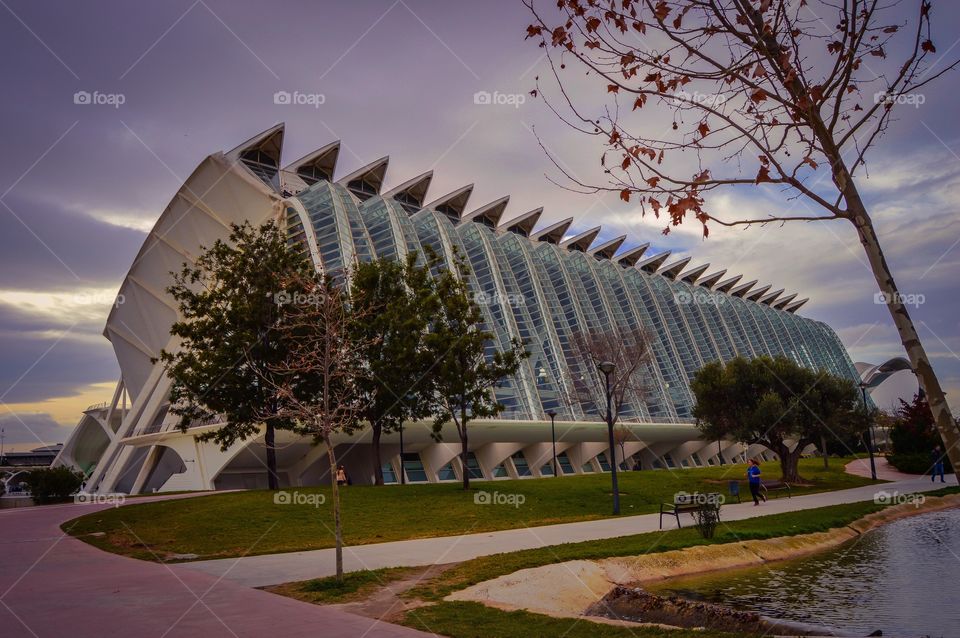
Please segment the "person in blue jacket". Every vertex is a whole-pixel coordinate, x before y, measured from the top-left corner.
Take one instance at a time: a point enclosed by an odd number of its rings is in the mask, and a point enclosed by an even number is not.
[[[941,483],[945,482],[944,475],[944,465],[943,458],[944,456],[941,450],[940,446],[936,446],[931,453],[932,466],[931,469],[931,481],[934,482],[937,475],[939,475]]]
[[[750,491],[754,501],[755,506],[759,506],[761,498],[764,502],[768,499],[761,493],[761,482],[760,478],[761,472],[758,462],[754,459],[750,459],[748,463],[747,475]]]

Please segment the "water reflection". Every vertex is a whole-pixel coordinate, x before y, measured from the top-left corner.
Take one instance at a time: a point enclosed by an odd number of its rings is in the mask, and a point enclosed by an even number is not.
[[[657,593],[670,593],[756,611],[768,616],[837,628],[851,635],[866,635],[879,628],[885,636],[925,636],[960,637],[960,594],[955,577],[960,571],[960,509],[926,514],[893,522],[833,550],[810,557],[766,567],[677,580],[647,588]]]

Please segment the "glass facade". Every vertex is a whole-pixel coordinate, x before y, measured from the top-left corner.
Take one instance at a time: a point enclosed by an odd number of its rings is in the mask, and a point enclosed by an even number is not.
[[[393,197],[364,192],[363,200],[347,186],[320,179],[291,198],[286,213],[288,241],[309,253],[319,269],[341,279],[349,273],[351,264],[379,258],[401,259],[411,252],[422,253],[428,245],[451,266],[455,253],[464,257],[471,268],[469,284],[483,314],[484,328],[494,335],[487,353],[508,348],[511,338],[521,338],[530,354],[518,372],[495,390],[505,408],[500,419],[545,421],[548,410],[556,411],[559,420],[602,420],[603,399],[598,371],[576,353],[574,338],[579,332],[619,330],[627,337],[641,327],[650,340],[651,360],[645,369],[644,396],[626,396],[621,412],[623,421],[642,423],[690,423],[694,404],[689,382],[706,362],[731,360],[735,356],[784,355],[801,365],[858,380],[853,364],[835,333],[826,325],[750,299],[620,263],[547,240],[539,241],[528,229],[498,230],[489,218],[461,222],[458,211],[445,204],[438,210],[421,207],[406,192]],[[409,478],[420,472],[412,458],[403,461]],[[531,472],[522,459],[513,459],[518,473]],[[585,387],[598,396],[586,396],[575,387]],[[663,462],[675,466],[669,456]]]

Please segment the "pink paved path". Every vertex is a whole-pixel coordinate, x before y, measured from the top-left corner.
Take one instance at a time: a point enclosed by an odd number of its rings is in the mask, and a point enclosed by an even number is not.
[[[254,637],[275,636],[279,638],[317,637],[416,637],[428,634],[253,589],[202,573],[175,572],[162,564],[140,561],[106,553],[62,533],[59,526],[62,522],[106,506],[71,504],[0,511],[0,635],[4,638],[91,637]]]
[[[881,480],[894,481],[913,479],[919,478],[921,475],[913,475],[900,472],[887,461],[886,457],[875,456],[875,465],[877,473],[877,478]],[[859,476],[869,478],[871,474],[869,458],[865,458],[852,461],[846,465],[844,469],[848,473]]]

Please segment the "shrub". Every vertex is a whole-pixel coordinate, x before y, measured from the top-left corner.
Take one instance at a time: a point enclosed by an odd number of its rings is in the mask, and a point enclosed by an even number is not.
[[[28,487],[33,501],[37,504],[43,504],[67,501],[80,490],[85,478],[83,473],[64,466],[52,468],[45,468],[31,471],[22,482]]]
[[[888,462],[899,471],[909,474],[927,474],[931,471],[932,463],[932,458],[930,452],[924,453],[915,452],[911,453],[894,453],[888,457]],[[949,460],[945,455],[943,459],[944,465],[944,471],[948,473],[953,471]]]
[[[713,538],[717,526],[719,522],[720,501],[715,500],[711,500],[702,504],[701,507],[693,512],[696,527],[703,538],[708,539]]]

